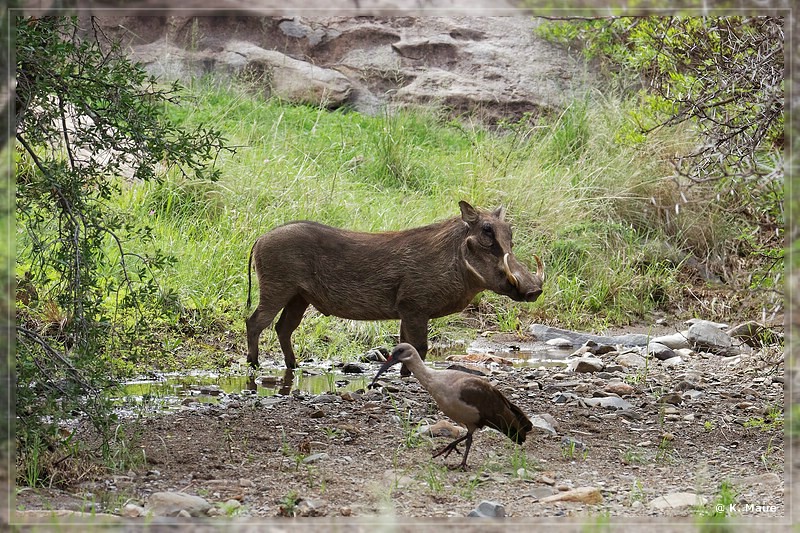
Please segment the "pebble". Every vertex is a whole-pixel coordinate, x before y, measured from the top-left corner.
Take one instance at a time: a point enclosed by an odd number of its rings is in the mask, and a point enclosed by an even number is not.
[[[200,516],[206,513],[212,506],[202,497],[191,495],[181,492],[155,492],[149,496],[145,506],[145,513],[156,516],[174,516],[178,515],[182,512],[188,516]]]
[[[502,518],[506,516],[505,509],[503,505],[499,503],[491,501],[482,501],[477,508],[471,511],[468,515],[470,517],[497,518]]]
[[[546,341],[547,345],[553,346],[561,348],[571,348],[573,345],[572,341],[561,337],[557,337]]]
[[[648,507],[659,510],[672,509],[686,507],[698,507],[706,504],[706,498],[697,494],[689,492],[676,492],[655,498],[648,503]]]
[[[647,346],[646,353],[655,357],[660,360],[665,360],[670,359],[676,356],[675,352],[669,347],[655,341],[651,341]]]
[[[630,385],[621,381],[619,382],[610,383],[603,389],[607,392],[619,395],[620,396],[624,396],[633,394],[635,389]]]
[[[541,503],[546,503],[563,501],[574,502],[589,504],[597,504],[602,503],[603,499],[600,489],[593,487],[580,487],[569,490],[539,499]]]

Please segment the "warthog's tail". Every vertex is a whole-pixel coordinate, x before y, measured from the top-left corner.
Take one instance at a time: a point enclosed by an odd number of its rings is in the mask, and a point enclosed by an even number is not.
[[[248,287],[246,305],[246,309],[249,310],[251,306],[251,278],[252,262],[253,252],[255,245],[255,241],[251,248],[248,260]]]

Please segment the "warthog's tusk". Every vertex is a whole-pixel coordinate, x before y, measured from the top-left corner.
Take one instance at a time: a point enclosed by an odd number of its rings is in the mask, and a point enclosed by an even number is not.
[[[536,262],[537,266],[537,276],[542,280],[540,281],[544,282],[544,268],[543,263],[541,260],[538,255],[534,254],[534,258]]]
[[[487,286],[486,280],[485,279],[465,258],[464,263],[466,267],[480,282],[483,286]]]
[[[507,253],[503,256],[503,261],[505,273],[509,281],[513,286],[518,288],[519,284],[517,279],[515,275],[511,271],[508,262],[508,256],[511,254]]]

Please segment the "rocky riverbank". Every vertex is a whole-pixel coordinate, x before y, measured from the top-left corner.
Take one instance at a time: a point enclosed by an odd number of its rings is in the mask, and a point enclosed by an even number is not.
[[[120,427],[147,459],[131,471],[85,480],[65,492],[27,489],[20,492],[17,503],[23,520],[35,521],[43,509],[107,513],[122,521],[153,520],[146,515],[201,517],[211,521],[235,517],[246,522],[285,517],[314,517],[366,519],[414,517],[465,517],[477,513],[514,518],[580,516],[690,517],[714,511],[715,505],[725,503],[736,518],[780,519],[786,511],[784,496],[784,358],[780,343],[751,345],[717,325],[706,323],[725,352],[681,334],[688,347],[668,347],[676,356],[660,357],[649,341],[642,346],[602,344],[602,339],[585,339],[564,364],[529,367],[502,363],[503,348],[536,341],[533,337],[498,337],[497,350],[481,363],[458,361],[485,374],[534,420],[534,430],[522,448],[490,429],[477,433],[467,472],[449,471],[444,460],[431,458],[431,452],[461,430],[441,415],[430,397],[415,380],[391,371],[380,389],[311,394],[296,389],[285,395],[222,394],[218,403],[186,402],[178,412],[127,421]],[[571,343],[570,332],[534,328],[542,337]],[[757,338],[779,340],[778,332],[764,329]],[[378,363],[364,363],[370,376]]]

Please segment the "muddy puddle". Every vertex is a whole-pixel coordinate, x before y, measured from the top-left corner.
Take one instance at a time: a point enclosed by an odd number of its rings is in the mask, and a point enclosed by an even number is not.
[[[245,369],[241,373],[221,374],[202,372],[162,374],[149,379],[126,382],[114,400],[118,406],[118,415],[125,417],[190,408],[199,404],[218,404],[233,401],[238,397],[255,395],[265,397],[290,394],[296,390],[310,395],[365,390],[379,368],[379,362],[366,362],[345,365],[333,362],[312,362],[301,364],[300,368],[290,371],[281,366],[267,367],[263,365],[256,373],[248,373]],[[553,347],[541,342],[534,342],[515,344],[500,344],[481,338],[466,347],[432,347],[427,359],[434,368],[444,368],[463,361],[449,361],[447,357],[462,354],[481,356],[496,356],[506,361],[502,364],[487,362],[487,368],[523,369],[544,366],[565,366],[567,357],[573,350]]]

